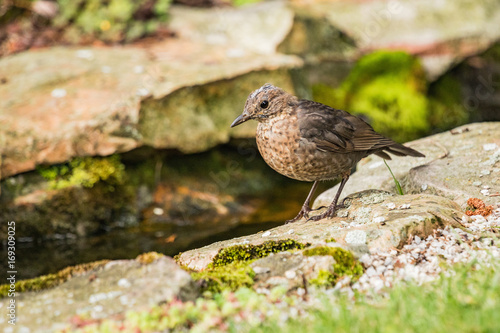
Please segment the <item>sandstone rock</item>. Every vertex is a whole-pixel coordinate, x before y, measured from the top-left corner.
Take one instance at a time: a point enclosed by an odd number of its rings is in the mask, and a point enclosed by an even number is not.
[[[302,220],[298,222],[281,226],[255,234],[215,243],[202,248],[185,252],[180,255],[178,259],[180,264],[194,270],[204,270],[220,249],[236,245],[242,245],[246,244],[257,245],[269,240],[293,239],[297,242],[323,245],[330,242],[332,238],[339,244],[344,246],[358,256],[372,249],[386,249],[399,248],[404,245],[411,235],[417,235],[422,238],[432,233],[434,229],[448,225],[459,226],[458,222],[464,215],[457,204],[450,200],[445,198],[427,194],[396,196],[384,191],[367,191],[355,194],[350,200],[350,204],[348,208],[340,210],[337,217],[316,222]]]
[[[488,205],[500,202],[500,122],[489,123],[475,123],[459,127],[450,131],[438,134],[408,143],[412,147],[425,154],[427,158],[394,157],[388,163],[396,177],[400,182],[405,193],[416,193],[440,195],[456,202],[464,210],[469,197],[476,197],[482,200]],[[382,159],[372,155],[360,162],[355,172],[345,186],[342,195],[344,197],[356,192],[369,189],[377,189],[395,192],[394,182]],[[339,186],[335,187],[319,195],[313,206],[318,207],[330,204]]]
[[[178,37],[143,46],[131,45],[120,47],[63,48],[59,47],[13,55],[0,60],[1,83],[0,87],[0,152],[2,156],[1,178],[34,169],[38,164],[53,164],[66,161],[76,156],[99,155],[103,156],[128,151],[145,144],[160,148],[175,148],[185,152],[198,152],[229,140],[229,125],[242,107],[248,93],[263,82],[270,80],[293,91],[289,70],[302,64],[300,58],[276,53],[277,44],[284,38],[292,23],[293,13],[280,1],[242,9],[226,8],[215,10],[172,8],[172,28],[178,29]],[[254,128],[246,127],[230,134],[249,136]]]
[[[99,270],[90,271],[79,276],[72,277],[64,283],[54,288],[38,292],[29,292],[16,294],[17,314],[17,322],[16,329],[20,331],[53,332],[68,327],[71,319],[78,315],[88,315],[92,320],[123,314],[130,309],[138,310],[147,309],[162,302],[168,302],[175,299],[188,300],[194,300],[198,295],[198,290],[189,274],[176,265],[173,259],[166,257],[161,257],[152,263],[143,264],[135,260],[112,261]],[[0,299],[0,308],[5,309],[10,298]]]
[[[295,27],[290,37],[294,37],[295,50],[307,49],[307,46],[301,47],[296,45],[322,45],[325,40],[332,40],[332,30],[337,32],[336,36],[343,35],[342,41],[354,40],[357,52],[368,52],[380,49],[391,49],[404,50],[421,58],[428,77],[432,80],[438,77],[452,66],[470,55],[481,53],[500,38],[500,32],[497,26],[500,19],[500,7],[496,0],[486,0],[471,2],[467,0],[438,2],[430,0],[419,1],[401,0],[388,1],[382,0],[355,2],[347,0],[339,1],[308,1],[294,0],[295,10],[302,19],[302,27]],[[324,27],[316,30],[315,34],[308,33],[308,28],[314,28],[306,22],[324,22]],[[328,54],[318,54],[323,58],[328,57],[338,57],[338,47]],[[338,45],[344,45],[337,37],[335,40]]]

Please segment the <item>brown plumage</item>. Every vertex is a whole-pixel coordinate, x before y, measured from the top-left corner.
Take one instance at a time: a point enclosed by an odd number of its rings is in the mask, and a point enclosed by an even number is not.
[[[248,96],[243,113],[231,124],[231,128],[251,119],[255,119],[259,122],[256,135],[259,151],[268,165],[281,174],[297,180],[315,182],[298,215],[287,222],[294,222],[302,217],[309,218],[311,196],[315,191],[318,181],[342,178],[339,189],[331,205],[324,213],[310,218],[312,220],[318,220],[328,217],[333,217],[338,207],[337,203],[341,192],[350,175],[350,170],[363,158],[371,154],[375,154],[385,159],[390,159],[389,153],[399,156],[425,157],[420,152],[393,141],[374,131],[372,127],[360,118],[343,111],[310,100],[301,100],[279,88],[270,84],[266,84]]]

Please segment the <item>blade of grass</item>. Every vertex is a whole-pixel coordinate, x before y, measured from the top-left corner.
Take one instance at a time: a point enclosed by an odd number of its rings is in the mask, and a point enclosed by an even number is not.
[[[388,164],[384,158],[384,162],[387,167],[389,170],[392,176],[396,186],[397,192],[399,195],[403,195],[404,194],[400,184],[398,180],[397,180]]]

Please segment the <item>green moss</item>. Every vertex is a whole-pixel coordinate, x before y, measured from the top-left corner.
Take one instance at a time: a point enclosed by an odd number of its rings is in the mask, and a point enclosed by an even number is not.
[[[61,189],[74,186],[79,186],[88,188],[92,188],[97,183],[102,181],[108,184],[110,190],[113,190],[113,186],[120,185],[124,183],[125,167],[121,162],[119,155],[115,155],[108,157],[78,157],[64,164],[53,166],[41,166],[37,168],[38,172],[49,182],[49,186],[54,189]]]
[[[336,242],[335,238],[331,237],[332,238],[328,238],[323,241],[327,242],[325,243]]]
[[[313,96],[316,101],[360,115],[365,115],[376,130],[398,141],[406,141],[417,138],[430,130],[428,119],[429,111],[428,102],[425,95],[427,87],[424,72],[420,63],[417,59],[404,52],[384,51],[378,51],[361,58],[338,90],[324,85],[313,85]]]
[[[227,289],[232,290],[236,290],[241,287],[252,287],[255,274],[250,264],[259,258],[265,257],[272,253],[281,252],[296,249],[303,249],[310,244],[303,244],[291,239],[276,241],[268,241],[259,245],[239,245],[221,249],[204,271],[191,273],[192,278],[200,283],[204,291],[219,292]]]
[[[64,282],[74,275],[79,274],[102,267],[110,260],[102,260],[94,262],[82,264],[68,267],[54,274],[50,274],[26,280],[17,281],[15,284],[15,292],[21,292],[38,291],[54,287]],[[9,284],[0,285],[0,298],[3,298],[7,296],[9,292],[10,286]]]
[[[230,263],[226,265],[207,269],[205,271],[199,272],[191,273],[192,278],[200,283],[204,291],[208,291],[217,293],[227,289],[235,291],[241,287],[252,287],[255,275],[255,274],[250,265],[254,260],[250,260],[248,261],[239,261]]]
[[[316,285],[323,286],[329,286],[334,285],[341,278],[345,276],[351,276],[352,280],[355,281],[362,275],[363,269],[360,263],[356,260],[351,252],[338,247],[333,247],[324,246],[320,247],[316,247],[304,250],[302,255],[309,256],[324,256],[329,255],[333,257],[335,261],[333,268],[333,273],[328,271],[323,270],[319,271],[318,275],[315,279],[311,279],[309,282]]]
[[[237,245],[222,249],[216,255],[209,266],[209,268],[221,267],[237,261],[246,261],[265,257],[272,253],[282,252],[294,249],[302,249],[309,245],[307,244],[303,244],[291,239],[285,239],[287,240],[273,241],[268,241],[258,245]]]

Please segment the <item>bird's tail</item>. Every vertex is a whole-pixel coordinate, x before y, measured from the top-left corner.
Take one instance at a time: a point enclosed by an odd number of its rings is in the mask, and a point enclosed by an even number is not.
[[[421,153],[416,150],[398,143],[394,142],[392,142],[392,143],[382,148],[378,151],[374,153],[376,155],[385,159],[391,160],[391,156],[386,153],[390,153],[396,156],[406,156],[421,157],[425,157],[425,155]]]

